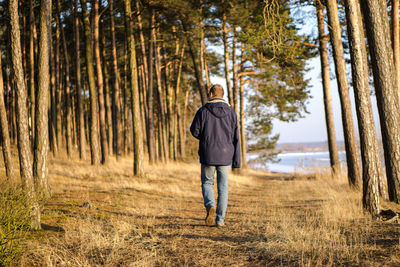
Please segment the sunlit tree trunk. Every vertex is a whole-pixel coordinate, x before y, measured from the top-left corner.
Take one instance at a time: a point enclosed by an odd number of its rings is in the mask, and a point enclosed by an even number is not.
[[[113,4],[113,0],[111,0],[109,5],[110,11],[110,24],[112,51],[113,80],[112,96],[113,108],[113,124],[114,150],[117,160],[120,156],[121,150],[121,143],[122,139],[121,136],[122,132],[121,121],[121,108],[119,98],[120,100],[120,77],[118,67],[117,55],[115,35],[114,17]]]
[[[241,155],[241,163],[243,168],[247,168],[247,143],[245,133],[245,126],[244,105],[244,90],[245,82],[244,77],[242,74],[239,79],[239,93],[240,107],[239,111],[240,127],[239,126],[240,131],[240,135]],[[241,69],[243,73],[245,71],[244,66],[245,61],[244,52],[244,45],[245,44],[241,43]]]
[[[315,3],[317,10],[318,29],[319,35],[319,50],[320,56],[322,77],[322,81],[324,100],[325,120],[326,124],[328,144],[330,157],[330,163],[331,169],[334,175],[339,175],[341,171],[340,161],[338,153],[338,149],[335,130],[334,123],[332,102],[330,82],[330,72],[328,52],[327,49],[328,37],[325,33],[323,7],[320,0],[316,0]]]
[[[33,0],[29,0],[29,81],[30,103],[31,103],[30,110],[32,140],[34,140],[35,119],[35,58],[34,60],[35,54],[34,43],[35,21],[33,5]]]
[[[393,59],[393,52],[390,44],[389,31],[389,26],[388,17],[386,9],[386,1],[382,0],[366,0],[361,2],[362,11],[365,22],[365,26],[367,34],[373,72],[375,89],[380,119],[385,160],[386,172],[389,195],[389,200],[400,203],[400,133],[399,129],[400,121],[398,89],[396,81],[392,77],[396,77]]]
[[[12,62],[15,80],[17,99],[17,106],[16,110],[17,116],[17,125],[18,129],[17,133],[20,168],[20,174],[23,185],[28,194],[33,206],[31,227],[37,229],[41,227],[40,222],[40,210],[35,198],[35,190],[32,170],[31,155],[31,149],[29,136],[28,115],[26,104],[27,98],[27,94],[25,86],[22,58],[20,34],[20,30],[18,10],[18,0],[10,0],[9,5],[9,9],[11,29]]]
[[[237,62],[236,49],[237,35],[236,26],[234,26],[233,28],[233,32],[232,51],[232,55],[233,83],[232,89],[233,97],[233,107],[237,116],[237,118],[239,118],[238,109],[238,67]]]
[[[86,64],[87,74],[89,82],[90,106],[90,137],[91,157],[91,161],[92,165],[96,165],[100,163],[99,131],[98,124],[98,102],[97,93],[94,75],[93,62],[91,42],[91,36],[90,38],[91,30],[90,26],[89,13],[86,4],[86,0],[81,0],[81,4],[83,12],[84,31],[85,39],[85,44]]]
[[[373,215],[379,214],[380,210],[378,182],[383,174],[376,132],[372,114],[372,108],[370,98],[369,86],[368,63],[364,38],[364,31],[362,25],[359,3],[355,0],[346,0],[345,3],[347,23],[347,28],[349,39],[353,84],[360,137],[361,154],[363,171],[363,206]]]
[[[229,52],[228,39],[227,39],[230,29],[227,28],[226,21],[226,15],[225,11],[223,11],[222,18],[222,24],[223,28],[222,28],[224,51],[224,65],[225,77],[227,89],[228,96],[228,100],[231,106],[233,107],[233,93],[231,84],[230,80],[229,61],[229,56],[230,58]]]
[[[72,151],[72,135],[71,128],[72,130],[71,102],[71,98],[70,79],[69,60],[67,48],[67,43],[65,39],[64,29],[61,23],[60,14],[60,4],[59,0],[56,0],[56,9],[57,13],[56,17],[57,23],[60,27],[61,40],[63,47],[64,56],[65,64],[65,93],[64,97],[65,101],[65,107],[66,135],[66,143],[67,153],[70,158]]]
[[[153,63],[154,31],[154,10],[151,10],[151,15],[149,35],[148,64],[148,100],[147,98],[148,106],[148,118],[147,129],[148,149],[150,165],[155,163],[155,154],[154,125],[153,102]]]
[[[330,35],[333,51],[335,65],[335,69],[341,105],[343,127],[346,151],[347,166],[348,172],[349,185],[353,187],[357,187],[361,180],[362,176],[358,150],[355,135],[349,93],[343,48],[341,37],[341,32],[337,9],[337,4],[336,0],[328,0],[327,3],[328,16]]]
[[[400,37],[399,16],[399,0],[392,0],[392,32],[394,59],[395,70],[396,76],[396,80],[398,88],[399,88],[400,78]],[[398,92],[399,96],[400,98],[400,92]]]
[[[77,101],[76,108],[77,106],[77,111],[78,138],[79,154],[81,159],[86,160],[86,143],[85,132],[84,113],[82,101],[81,75],[80,56],[80,43],[79,24],[79,20],[77,15],[78,13],[78,0],[74,0],[74,6],[73,15],[75,40],[74,41],[75,53],[74,51],[75,56],[75,60],[76,90]]]
[[[142,129],[140,115],[139,91],[137,69],[136,56],[135,45],[135,41],[133,33],[133,21],[131,11],[131,0],[124,0],[125,6],[125,15],[126,23],[128,26],[128,38],[129,60],[131,84],[131,100],[133,123],[133,127],[134,135],[133,133],[134,155],[133,172],[135,176],[144,176],[143,161],[143,152]]]
[[[106,41],[105,34],[103,34],[102,37],[102,59],[104,63],[103,62],[104,82],[104,94],[105,104],[106,118],[106,122],[107,140],[108,148],[107,150],[109,155],[112,155],[113,148],[112,143],[113,145],[112,114],[111,108],[110,93],[110,86],[109,67],[109,63],[106,57]]]
[[[2,143],[3,159],[6,172],[7,179],[11,179],[15,176],[14,169],[14,164],[12,160],[10,140],[8,123],[7,114],[4,98],[4,86],[2,68],[1,64],[1,60],[2,54],[0,49],[0,117],[1,133]]]
[[[99,27],[99,22],[100,18],[99,13],[99,0],[93,0],[92,5],[94,14],[93,17],[93,28],[94,50],[94,55],[96,64],[97,82],[97,87],[99,104],[100,128],[100,136],[101,154],[102,158],[101,160],[102,164],[107,163],[108,155],[108,149],[106,129],[105,107],[104,102],[104,96],[103,92],[104,90],[102,66],[101,58],[100,53]]]

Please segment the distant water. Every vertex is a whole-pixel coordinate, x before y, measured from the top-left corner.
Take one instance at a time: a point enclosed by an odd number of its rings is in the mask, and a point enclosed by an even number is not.
[[[302,173],[306,173],[315,171],[317,169],[325,168],[330,166],[329,151],[322,151],[318,152],[298,152],[282,153],[277,156],[277,159],[281,161],[274,163],[269,162],[265,163],[259,163],[251,164],[252,167],[259,169],[265,169],[274,172],[293,173],[291,172]],[[345,151],[339,151],[339,157],[342,163],[345,163],[346,159]],[[256,158],[258,154],[251,154],[251,152],[248,156],[248,160],[252,160]]]

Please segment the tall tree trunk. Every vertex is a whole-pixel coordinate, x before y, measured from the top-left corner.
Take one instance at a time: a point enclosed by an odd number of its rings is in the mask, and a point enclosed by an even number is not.
[[[60,59],[60,26],[57,22],[56,25],[56,32],[55,36],[56,40],[55,45],[55,80],[56,84],[55,89],[55,109],[56,115],[55,113],[56,125],[57,145],[60,150],[62,147],[62,132],[61,109],[62,103],[61,90],[62,79],[61,76],[61,70],[62,62]]]
[[[390,44],[390,39],[387,34],[389,31],[389,25],[386,8],[386,1],[382,0],[366,0],[361,2],[362,12],[364,16],[373,72],[375,89],[380,119],[385,160],[386,172],[389,195],[389,200],[400,203],[400,132],[399,130],[400,120],[398,90],[397,84],[393,78],[395,75],[395,70],[393,62],[393,53]]]
[[[82,100],[81,76],[80,55],[80,38],[79,29],[78,8],[78,0],[74,0],[74,6],[73,17],[74,25],[75,43],[74,41],[75,49],[75,64],[76,70],[75,74],[76,76],[76,80],[77,110],[78,137],[79,154],[81,159],[86,160],[86,144],[85,131],[84,114]]]
[[[345,143],[349,185],[353,187],[357,187],[362,177],[358,150],[355,135],[349,93],[348,85],[345,66],[345,62],[341,37],[341,32],[337,9],[337,5],[336,0],[328,0],[327,5],[329,25],[330,34],[334,57],[336,77],[337,78],[339,94],[341,103],[342,119]]]
[[[183,129],[184,125],[182,125],[182,113],[180,99],[180,87],[182,68],[183,62],[183,58],[185,51],[185,49],[184,44],[181,49],[181,52],[176,72],[175,94],[175,108],[176,108],[175,112],[176,116],[177,126],[178,142],[179,156],[183,157],[185,153],[183,149],[184,147],[183,140],[184,142]]]
[[[327,133],[328,144],[330,157],[330,164],[332,172],[336,176],[340,174],[341,170],[340,161],[338,153],[338,149],[335,130],[333,114],[332,100],[331,96],[330,77],[330,72],[328,52],[327,49],[328,37],[325,33],[324,19],[323,10],[323,6],[320,0],[316,0],[315,3],[317,10],[318,29],[319,35],[319,49],[321,65],[322,79],[323,92],[324,102],[325,118]]]
[[[117,159],[121,156],[121,143],[122,139],[121,136],[122,132],[121,121],[121,108],[119,98],[120,100],[120,77],[118,68],[117,55],[115,35],[114,17],[113,6],[113,0],[111,0],[109,8],[110,8],[111,37],[112,51],[113,78],[112,99],[113,97],[113,121],[114,125],[113,129],[114,129],[113,135],[114,139],[115,154]]]
[[[87,74],[89,82],[90,106],[90,137],[91,157],[91,161],[92,165],[96,165],[100,163],[100,154],[99,139],[98,116],[98,103],[97,92],[95,82],[93,64],[92,52],[90,32],[91,30],[90,26],[89,13],[86,4],[86,0],[81,0],[81,4],[83,13],[84,31],[85,39],[85,46],[87,70]]]
[[[175,138],[174,129],[175,121],[172,112],[173,94],[171,86],[170,86],[171,66],[167,61],[167,52],[165,47],[165,43],[163,43],[163,55],[164,75],[164,79],[166,95],[166,109],[167,113],[166,120],[166,126],[168,126],[168,135],[167,133],[168,141],[168,154],[170,159],[176,160],[176,156],[174,148],[174,136]]]
[[[32,217],[31,227],[36,229],[40,228],[40,211],[37,203],[35,199],[35,190],[32,170],[31,157],[31,148],[29,138],[28,115],[26,104],[27,96],[25,85],[23,68],[22,63],[22,57],[20,35],[20,30],[18,10],[18,0],[10,0],[9,7],[11,30],[12,59],[14,72],[17,98],[17,125],[18,129],[17,133],[20,168],[20,173],[23,185],[28,194],[29,198],[32,202],[33,209],[32,211],[33,219]]]
[[[41,0],[40,21],[39,60],[38,91],[35,112],[36,121],[35,134],[34,156],[33,167],[33,173],[37,192],[40,192],[48,197],[52,194],[48,180],[48,163],[49,141],[48,113],[49,91],[49,36],[48,32],[51,15],[51,0]]]
[[[166,109],[165,106],[163,94],[162,78],[160,57],[161,57],[160,52],[160,48],[157,42],[157,34],[155,41],[154,40],[155,52],[155,66],[157,81],[157,93],[159,105],[159,119],[161,122],[161,124],[159,124],[160,129],[159,133],[161,136],[160,140],[162,140],[160,144],[162,148],[161,150],[163,155],[162,154],[162,158],[166,160],[167,162],[169,158],[167,144],[167,130],[166,132],[167,122],[165,112]]]
[[[383,173],[375,127],[372,114],[372,108],[370,98],[369,86],[368,63],[364,38],[364,31],[362,25],[359,3],[355,0],[346,0],[345,2],[347,25],[349,40],[352,70],[353,86],[355,94],[355,99],[358,122],[360,137],[361,154],[363,170],[363,206],[373,215],[380,213],[378,182]]]
[[[233,32],[232,51],[232,55],[233,81],[233,85],[232,89],[233,93],[233,107],[237,116],[237,118],[239,118],[238,109],[238,67],[237,62],[236,49],[237,35],[236,26],[233,26]]]
[[[142,80],[140,84],[141,86],[139,93],[140,93],[141,105],[142,128],[143,138],[143,142],[147,147],[148,141],[148,137],[146,133],[146,129],[148,129],[148,110],[147,103],[146,98],[147,100],[148,82],[149,81],[148,74],[148,65],[147,61],[145,44],[143,30],[142,22],[140,13],[136,14],[139,33],[139,37],[141,54],[141,59],[143,64],[139,67]],[[140,10],[139,1],[140,0],[136,0],[136,10]],[[174,30],[174,26],[173,27]]]
[[[106,58],[106,41],[105,34],[103,34],[102,37],[102,57],[104,64],[103,63],[104,77],[104,95],[105,101],[106,119],[106,123],[108,150],[108,155],[112,155],[113,148],[112,143],[113,145],[113,140],[112,119],[111,103],[110,98],[110,88],[109,83],[110,79],[108,70],[109,68],[109,63],[107,59]]]
[[[244,105],[244,87],[245,83],[243,74],[241,75],[239,79],[240,86],[239,87],[240,111],[239,109],[240,127],[240,133],[241,155],[241,160],[242,166],[243,168],[247,168],[247,143],[245,133],[245,126]],[[245,61],[244,52],[244,45],[245,44],[241,43],[241,72],[245,71],[244,65]]]
[[[128,89],[128,55],[127,40],[125,40],[124,45],[124,76],[123,97],[123,136],[124,134],[123,150],[125,155],[128,154],[130,137],[128,133],[129,132],[128,115],[128,95],[127,97]],[[125,35],[127,35],[127,25],[125,25]]]
[[[33,4],[33,0],[29,0],[29,73],[29,84],[30,100],[31,104],[30,108],[31,118],[31,124],[32,140],[34,140],[35,119],[35,67],[35,63],[34,56],[35,58],[34,49],[34,42],[35,22]]]
[[[101,159],[102,164],[106,164],[108,157],[108,149],[106,129],[105,107],[104,102],[104,95],[103,93],[104,89],[102,67],[100,52],[99,29],[99,22],[100,18],[98,10],[99,10],[99,0],[93,0],[92,4],[94,13],[93,20],[93,26],[94,48],[94,53],[96,65],[98,93],[100,122],[100,138],[102,161]]]
[[[63,47],[64,56],[65,64],[65,93],[64,97],[65,101],[65,107],[66,135],[66,143],[67,153],[68,157],[71,157],[72,149],[72,135],[71,131],[72,127],[71,102],[71,96],[70,81],[69,76],[70,78],[69,60],[66,41],[63,27],[61,23],[60,14],[60,4],[59,0],[56,0],[56,9],[57,13],[56,18],[57,22],[60,26],[61,39]]]
[[[15,175],[14,170],[14,164],[12,160],[10,140],[8,123],[6,107],[5,108],[4,93],[4,89],[3,76],[1,64],[1,49],[0,51],[0,117],[1,131],[2,147],[4,164],[6,172],[6,175],[8,179],[12,179]]]
[[[144,176],[143,161],[143,152],[142,129],[140,115],[139,91],[137,70],[136,57],[135,45],[135,41],[133,33],[133,24],[131,10],[131,4],[130,0],[124,0],[125,5],[125,9],[126,17],[125,15],[126,23],[128,26],[128,40],[129,56],[129,60],[131,83],[131,99],[133,123],[134,153],[133,172],[135,176]]]
[[[148,104],[148,113],[147,134],[148,146],[149,160],[150,164],[155,164],[155,153],[154,149],[155,144],[154,135],[154,125],[153,102],[153,63],[154,31],[154,10],[151,10],[151,15],[149,35],[149,47],[148,52],[149,56],[148,65],[148,100],[147,98]]]
[[[231,84],[230,80],[229,61],[229,52],[228,41],[227,37],[230,30],[227,28],[226,21],[226,15],[225,10],[222,15],[222,25],[223,27],[222,32],[223,36],[224,54],[224,64],[225,76],[227,88],[228,96],[228,100],[231,106],[233,107],[233,93]]]
[[[392,29],[393,43],[394,61],[397,86],[398,86],[399,89],[400,77],[400,37],[399,16],[399,0],[392,0]],[[400,99],[400,92],[398,92],[399,96]]]

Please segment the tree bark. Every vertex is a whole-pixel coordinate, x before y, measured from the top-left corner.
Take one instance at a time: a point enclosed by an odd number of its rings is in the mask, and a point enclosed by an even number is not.
[[[149,47],[148,52],[149,56],[148,63],[148,100],[147,98],[148,104],[148,113],[147,134],[148,146],[149,160],[150,164],[155,164],[155,153],[154,149],[155,144],[154,135],[154,125],[153,102],[153,61],[154,31],[153,26],[154,28],[154,17],[155,15],[154,10],[151,10],[151,15],[149,35]]]
[[[337,4],[335,0],[328,0],[327,3],[328,17],[330,34],[335,64],[335,70],[341,105],[343,127],[346,151],[349,185],[352,187],[358,187],[362,177],[359,156],[355,135],[351,107],[348,85],[345,66],[345,62],[342,42],[341,37],[341,32],[337,9]]]
[[[229,31],[226,24],[226,15],[225,10],[222,15],[222,25],[223,27],[222,32],[223,36],[224,52],[224,64],[225,76],[227,88],[228,96],[228,100],[231,106],[233,107],[233,93],[231,84],[230,80],[229,61],[229,53],[228,40],[227,38]]]
[[[233,95],[233,107],[237,116],[237,118],[239,118],[238,109],[238,67],[237,62],[236,49],[237,35],[236,26],[233,26],[233,32],[232,51],[232,58],[233,78],[233,85],[232,89]]]
[[[108,157],[108,149],[106,129],[106,124],[104,98],[103,90],[104,90],[102,66],[100,52],[99,29],[99,22],[100,18],[98,10],[99,10],[99,0],[93,0],[92,5],[94,14],[93,19],[93,25],[94,53],[96,65],[98,93],[99,106],[100,124],[100,131],[101,157],[102,155],[101,163],[103,164],[107,163]]]
[[[393,54],[388,34],[389,30],[389,25],[386,8],[386,1],[382,0],[366,0],[361,2],[362,12],[364,16],[373,72],[375,89],[380,119],[385,160],[386,172],[389,195],[389,200],[400,203],[400,135],[399,128],[400,122],[399,103],[397,83],[395,81],[395,70],[393,60]]]
[[[79,29],[78,8],[78,0],[74,0],[74,6],[73,17],[74,25],[75,43],[74,41],[75,49],[75,61],[76,73],[75,71],[76,79],[76,85],[77,105],[76,103],[77,108],[78,140],[79,151],[80,159],[86,160],[86,144],[85,131],[84,114],[82,100],[81,76],[80,55],[80,38]]]
[[[85,39],[85,49],[87,69],[87,74],[89,82],[90,106],[90,130],[91,164],[96,165],[100,163],[100,154],[99,139],[98,116],[98,97],[95,82],[93,64],[92,50],[91,43],[92,42],[90,34],[91,29],[90,26],[89,13],[86,4],[86,0],[81,0],[81,4],[83,13],[84,31]]]
[[[330,157],[330,164],[332,172],[335,176],[339,175],[341,171],[340,161],[338,153],[338,149],[335,130],[333,114],[332,100],[331,96],[330,77],[329,57],[328,56],[327,45],[328,41],[325,32],[323,9],[323,5],[321,4],[320,0],[316,0],[315,3],[317,10],[318,29],[319,35],[319,49],[321,65],[322,79],[324,102],[325,118],[327,133],[328,144]]]
[[[397,86],[399,89],[400,77],[400,37],[399,16],[399,0],[392,0],[392,27],[393,45],[394,61]],[[398,92],[399,96],[400,99],[400,92]]]
[[[113,106],[113,121],[114,125],[113,129],[114,129],[113,135],[114,139],[114,151],[117,159],[121,156],[121,143],[122,139],[121,136],[122,132],[121,121],[121,117],[120,94],[120,77],[118,68],[117,55],[115,35],[114,17],[113,4],[113,0],[110,0],[110,17],[111,29],[110,27],[111,34],[112,54],[113,76],[113,86],[112,90]]]
[[[240,127],[240,133],[241,155],[241,163],[243,168],[247,168],[247,144],[245,132],[245,126],[244,105],[244,87],[245,83],[243,74],[241,75],[239,79],[240,86],[239,88],[240,110],[239,109]],[[241,72],[245,72],[244,65],[245,61],[244,52],[244,45],[245,44],[241,43]]]
[[[135,176],[144,176],[143,161],[143,154],[142,129],[140,115],[139,91],[136,59],[135,42],[133,31],[133,23],[131,11],[131,4],[130,0],[124,0],[125,5],[125,9],[126,17],[125,15],[126,23],[128,26],[128,40],[129,56],[129,60],[131,83],[131,93],[132,99],[131,99],[133,123],[134,153],[133,172]]]
[[[71,101],[71,96],[70,81],[69,76],[70,78],[69,60],[67,48],[67,43],[66,41],[63,27],[61,23],[60,14],[60,4],[59,0],[56,0],[56,10],[57,14],[56,17],[57,22],[60,26],[61,41],[63,46],[64,57],[65,63],[65,93],[64,97],[65,101],[65,113],[66,129],[65,134],[66,132],[66,143],[67,153],[68,157],[71,157],[72,151],[72,135],[71,128],[72,130]]]
[[[29,83],[30,101],[31,105],[30,106],[31,129],[32,135],[32,140],[34,140],[35,118],[35,63],[34,56],[35,58],[34,43],[35,22],[33,4],[33,0],[29,0]]]
[[[28,194],[29,199],[32,201],[32,212],[33,218],[31,223],[31,227],[36,229],[40,228],[40,211],[35,196],[35,190],[32,170],[31,157],[31,149],[29,136],[28,115],[26,104],[27,96],[25,85],[23,68],[22,63],[22,58],[20,34],[20,30],[18,8],[18,0],[10,0],[9,7],[11,31],[12,60],[14,73],[17,98],[17,106],[16,110],[17,116],[17,125],[18,129],[17,133],[20,168],[20,174],[23,185]]]
[[[1,64],[1,49],[0,51],[0,119],[1,129],[2,145],[3,157],[6,173],[7,178],[10,179],[14,178],[15,173],[14,170],[14,165],[12,160],[11,151],[10,139],[9,132],[7,113],[4,100],[4,89],[3,76]]]
[[[378,182],[383,174],[376,132],[372,114],[372,108],[370,99],[368,67],[368,62],[364,37],[364,31],[362,25],[359,3],[355,0],[346,0],[345,3],[347,23],[347,28],[349,39],[352,70],[353,85],[360,137],[361,154],[363,170],[363,207],[373,215],[379,214],[380,210]]]
[[[112,114],[111,108],[110,93],[110,88],[109,83],[110,79],[108,70],[109,66],[109,62],[106,58],[106,41],[105,34],[103,34],[102,37],[102,59],[104,63],[103,65],[104,79],[104,95],[105,101],[106,121],[107,141],[108,147],[107,152],[108,150],[108,155],[112,155],[113,148],[112,143],[113,145]]]

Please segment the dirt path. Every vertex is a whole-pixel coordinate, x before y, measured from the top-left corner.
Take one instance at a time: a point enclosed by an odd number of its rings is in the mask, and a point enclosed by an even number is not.
[[[82,162],[67,163],[63,161],[53,161],[50,174],[55,196],[45,203],[43,209],[43,230],[29,243],[27,252],[22,259],[22,265],[48,265],[83,266],[108,265],[145,266],[245,266],[292,265],[296,266],[311,265],[400,265],[399,228],[397,224],[384,225],[373,223],[369,217],[363,214],[359,202],[359,194],[349,190],[344,182],[334,182],[321,178],[279,176],[257,171],[244,171],[242,175],[230,175],[229,202],[225,228],[207,227],[204,223],[205,211],[202,203],[199,168],[197,164],[173,164],[146,167],[146,177],[140,178],[130,176],[131,163],[129,158],[105,167],[92,167]]]

